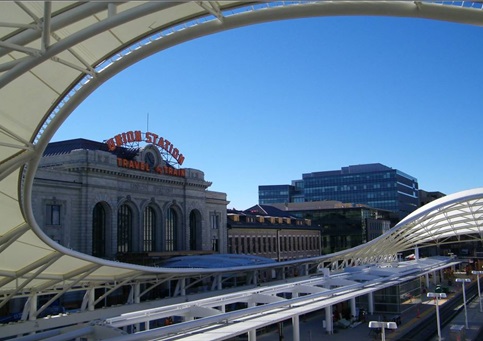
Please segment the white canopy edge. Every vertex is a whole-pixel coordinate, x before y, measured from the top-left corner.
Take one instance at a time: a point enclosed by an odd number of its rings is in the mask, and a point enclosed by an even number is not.
[[[235,269],[163,269],[124,264],[95,258],[58,245],[44,234],[33,217],[31,205],[31,190],[36,168],[43,151],[53,135],[81,102],[106,81],[131,65],[155,53],[189,40],[230,29],[277,20],[323,16],[356,15],[391,16],[434,19],[477,25],[483,24],[483,12],[478,2],[465,2],[458,6],[434,2],[384,1],[247,2],[243,1],[203,2],[7,2],[0,2],[0,207],[2,220],[0,227],[0,292],[7,299],[20,292],[37,291],[86,283],[96,283],[179,276],[208,272],[213,273],[231,271]],[[330,261],[339,264],[358,264],[392,258],[398,252],[415,246],[443,243],[446,238],[464,235],[477,235],[480,239],[482,188],[452,195],[422,208],[410,216],[389,232],[375,241],[354,249],[314,259],[309,262]],[[287,263],[306,262],[302,260]]]

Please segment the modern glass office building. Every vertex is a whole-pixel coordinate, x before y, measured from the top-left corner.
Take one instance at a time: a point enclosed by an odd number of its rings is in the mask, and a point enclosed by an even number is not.
[[[294,180],[291,185],[277,185],[259,186],[259,204],[266,204],[296,202],[307,202],[329,200],[334,200],[348,203],[363,204],[376,208],[397,212],[401,219],[419,207],[418,188],[417,179],[399,170],[388,167],[378,163],[372,164],[354,165],[343,167],[339,170],[316,172],[303,174],[301,180]]]

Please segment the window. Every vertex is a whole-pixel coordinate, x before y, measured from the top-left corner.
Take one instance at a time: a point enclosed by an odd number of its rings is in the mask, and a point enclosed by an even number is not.
[[[55,204],[48,204],[47,207],[47,225],[60,225],[60,219],[61,205]]]
[[[215,212],[211,212],[213,213],[210,213],[210,221],[211,229],[219,229],[220,225],[220,214]]]
[[[124,204],[119,208],[118,213],[118,228],[117,232],[118,234],[117,239],[118,243],[117,248],[118,252],[132,252],[132,210],[128,205]]]
[[[105,243],[106,237],[105,235],[106,231],[106,213],[104,208],[101,203],[97,203],[93,209],[92,232],[92,255],[98,257],[104,257],[106,249]]]
[[[214,237],[212,240],[212,251],[218,252],[219,250],[218,239]]]
[[[189,220],[190,222],[190,241],[189,239],[190,250],[196,250],[201,249],[201,215],[199,211],[198,210],[194,210],[190,212]]]
[[[148,206],[144,210],[143,233],[143,251],[145,252],[154,251],[155,247],[155,238],[156,218],[156,214],[153,208]]]
[[[170,208],[167,213],[166,219],[165,242],[165,251],[176,251],[177,249],[177,233],[178,217],[176,211],[172,208]]]

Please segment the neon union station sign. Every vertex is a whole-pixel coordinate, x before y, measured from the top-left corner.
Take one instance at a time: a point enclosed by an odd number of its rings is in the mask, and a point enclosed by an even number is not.
[[[157,150],[162,150],[176,161],[178,165],[182,165],[185,159],[184,155],[174,146],[172,142],[157,134],[150,132],[143,133],[138,130],[134,131],[130,131],[118,134],[106,141],[109,151],[113,151],[118,147],[124,147],[143,142],[147,144],[141,153],[140,160],[130,160],[122,158],[118,158],[117,163],[118,167],[132,169],[149,172],[154,172],[161,174],[183,177],[185,176],[185,170],[175,168],[167,164],[167,159],[163,166],[161,154]]]

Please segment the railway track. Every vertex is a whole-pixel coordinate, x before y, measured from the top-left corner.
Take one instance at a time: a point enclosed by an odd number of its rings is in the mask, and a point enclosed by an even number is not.
[[[427,341],[437,335],[436,316],[436,311],[432,310],[431,314],[427,314],[419,320],[417,324],[416,324],[406,332],[398,337],[395,341]],[[441,325],[442,328],[452,321],[464,308],[462,304],[463,298],[463,292],[458,292],[449,300],[443,305],[439,306],[439,310]],[[467,302],[471,301],[478,295],[476,282],[472,282],[466,289],[466,294]]]

